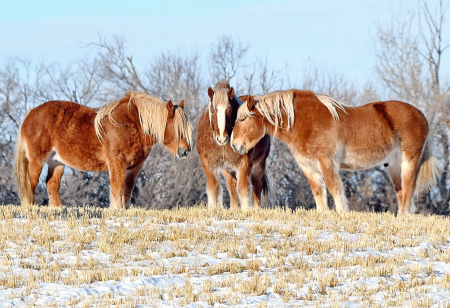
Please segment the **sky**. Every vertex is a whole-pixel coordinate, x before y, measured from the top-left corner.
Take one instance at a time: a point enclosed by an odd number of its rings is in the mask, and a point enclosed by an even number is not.
[[[408,19],[409,13],[417,11],[417,1],[361,0],[286,1],[282,0],[176,1],[172,0],[154,1],[139,1],[135,0],[119,1],[89,0],[66,1],[34,0],[0,1],[0,61],[13,57],[27,58],[33,61],[43,60],[65,64],[87,55],[91,50],[83,48],[83,44],[98,40],[98,34],[109,39],[114,35],[123,36],[127,41],[127,51],[138,65],[147,63],[154,57],[166,51],[185,53],[198,52],[206,59],[211,45],[221,35],[230,35],[250,45],[246,60],[251,63],[253,59],[267,59],[270,66],[282,71],[287,66],[294,78],[298,77],[306,63],[310,63],[344,75],[349,80],[358,84],[373,78],[375,61],[373,42],[378,24],[388,25],[393,18]],[[450,24],[444,23],[443,37],[450,39]]]

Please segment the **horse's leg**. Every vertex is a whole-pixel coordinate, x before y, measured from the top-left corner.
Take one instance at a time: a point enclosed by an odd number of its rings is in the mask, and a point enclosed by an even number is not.
[[[399,209],[399,208],[403,203],[402,181],[401,167],[400,163],[396,164],[390,165],[388,169],[390,175],[393,183],[394,184],[394,188],[396,192],[398,200],[398,204],[396,209],[395,212],[396,215]]]
[[[131,195],[134,188],[136,179],[143,165],[144,164],[142,164],[130,170],[129,169],[126,173],[125,186],[125,204],[126,208],[129,208],[131,204]]]
[[[253,188],[253,204],[255,209],[260,208],[261,206],[261,196],[264,186],[265,164],[265,160],[261,163],[255,164],[252,171],[251,180]],[[268,189],[268,187],[265,188]]]
[[[239,198],[237,192],[237,180],[234,174],[232,174],[226,170],[223,170],[222,173],[226,180],[227,186],[230,196],[230,209],[235,210],[239,209]]]
[[[327,202],[327,195],[326,186],[321,172],[317,163],[304,158],[300,155],[294,155],[297,162],[302,170],[310,185],[315,200],[316,206],[317,211],[325,211],[329,210]]]
[[[28,167],[30,179],[31,188],[32,196],[31,204],[35,204],[35,191],[39,183],[39,178],[42,171],[42,169],[45,163],[46,157],[30,157],[28,163],[29,167]]]
[[[339,177],[339,170],[338,163],[327,157],[323,157],[318,159],[321,172],[328,188],[335,202],[337,212],[348,212],[349,210],[347,198],[346,198],[342,183]]]
[[[62,175],[63,177],[64,169],[65,165],[57,161],[47,161],[48,167],[48,172],[46,180],[46,184],[49,198],[49,207],[62,207],[62,203],[60,197],[59,191]]]
[[[311,166],[300,165],[301,168],[310,185],[315,200],[316,206],[317,211],[328,211],[329,209],[327,202],[327,192],[325,183],[323,177],[321,173],[318,169]]]
[[[220,184],[214,172],[208,168],[204,168],[205,173],[207,180],[207,189],[208,205],[208,209],[212,209],[218,207],[222,207],[222,193]]]
[[[119,160],[113,160],[108,163],[110,178],[110,208],[117,209],[125,209],[126,204],[125,199],[125,191],[126,169],[125,164]]]
[[[399,204],[399,208],[398,213],[403,214],[411,213],[413,210],[413,197],[416,184],[417,177],[418,171],[421,154],[419,151],[419,155],[410,155],[404,152],[403,151],[402,160],[401,174],[402,178],[402,203]]]
[[[242,211],[247,211],[249,208],[249,202],[250,202],[249,198],[250,188],[249,181],[251,168],[250,167],[248,161],[243,159],[241,163],[241,165],[237,173],[237,178],[238,192]]]

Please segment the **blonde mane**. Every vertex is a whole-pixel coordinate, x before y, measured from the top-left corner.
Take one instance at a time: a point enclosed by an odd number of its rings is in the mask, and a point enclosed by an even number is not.
[[[191,145],[192,147],[192,133],[193,129],[191,124],[188,120],[182,108],[178,107],[175,110],[174,120],[175,134],[176,139],[179,140],[183,137],[188,143],[190,147]]]
[[[348,112],[344,109],[350,106],[338,101],[331,97],[327,95],[321,94],[316,95],[316,96],[322,104],[324,104],[328,109],[336,121],[339,120],[339,116],[337,112],[337,108],[347,113]]]
[[[283,119],[282,110],[284,110],[287,116],[287,130],[291,127],[294,121],[294,111],[293,104],[294,94],[292,90],[288,91],[278,91],[274,92],[261,96],[255,97],[255,106],[260,113],[272,124],[275,126],[275,129],[282,128],[283,123]],[[237,119],[242,119],[246,117],[252,117],[253,113],[248,108],[246,103],[239,108],[238,112]]]
[[[286,129],[291,128],[294,121],[294,108],[293,104],[294,98],[294,90],[290,90],[286,91],[277,91],[261,96],[255,97],[255,106],[260,113],[272,124],[275,126],[275,132],[277,128],[282,128],[283,122],[283,116],[282,111],[284,110],[287,116],[287,122]],[[315,95],[320,102],[326,106],[335,120],[340,120],[336,108],[338,108],[346,112],[345,107],[349,107],[348,106],[326,95]],[[248,117],[252,117],[253,113],[248,108],[246,103],[239,108],[237,118],[239,120]]]
[[[100,141],[103,140],[104,130],[102,125],[102,121],[106,116],[113,125],[118,126],[118,123],[114,120],[113,115],[115,108],[123,101],[128,99],[128,109],[133,104],[138,110],[139,118],[142,129],[145,135],[154,136],[157,142],[163,142],[167,122],[168,112],[166,105],[163,101],[149,95],[138,92],[134,93],[129,91],[122,100],[116,100],[106,104],[98,109],[94,122],[96,134]],[[176,108],[175,111],[174,121],[175,133],[177,139],[184,137],[191,146],[192,139],[192,127],[181,108]]]

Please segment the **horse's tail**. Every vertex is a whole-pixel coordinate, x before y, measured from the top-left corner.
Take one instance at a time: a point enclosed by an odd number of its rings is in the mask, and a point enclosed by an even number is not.
[[[425,145],[419,165],[419,171],[417,179],[416,188],[417,186],[416,192],[417,194],[422,191],[426,191],[436,184],[439,177],[443,169],[441,164],[435,156],[433,156],[432,149],[432,137],[429,135],[427,138]]]
[[[33,203],[33,193],[31,187],[31,183],[29,173],[29,163],[28,159],[26,155],[26,145],[21,135],[21,128],[20,126],[17,136],[16,140],[15,161],[15,171],[16,185],[22,205],[28,205]]]
[[[270,188],[269,181],[266,171],[263,175],[262,180],[262,193],[263,203],[267,203],[269,199]]]

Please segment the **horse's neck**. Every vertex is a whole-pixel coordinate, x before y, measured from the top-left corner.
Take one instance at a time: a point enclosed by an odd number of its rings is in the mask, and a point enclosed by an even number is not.
[[[282,141],[289,144],[289,141],[292,139],[293,127],[294,122],[288,130],[287,125],[288,121],[287,116],[283,110],[282,124],[278,124],[282,127],[276,127],[274,124],[270,123],[268,119],[264,117],[264,122],[265,130],[267,134],[272,135],[276,137]]]
[[[118,105],[117,108],[121,108],[121,111],[124,112],[128,113],[128,116],[133,118],[133,122],[135,123],[139,123],[140,131],[143,137],[143,142],[144,150],[146,151],[150,151],[150,150],[157,142],[157,138],[154,136],[150,134],[150,135],[145,134],[141,125],[139,114],[139,111],[136,105],[132,104],[128,105],[128,102],[125,102]]]

